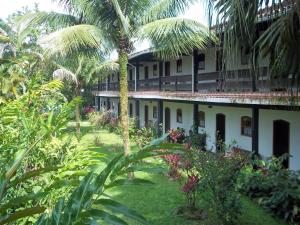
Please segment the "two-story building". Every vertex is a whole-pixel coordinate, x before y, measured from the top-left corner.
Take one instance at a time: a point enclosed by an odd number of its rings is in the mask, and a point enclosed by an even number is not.
[[[176,59],[164,61],[158,60],[150,50],[139,52],[130,56],[128,67],[129,104],[128,109],[130,117],[136,117],[140,128],[152,124],[158,127],[162,125],[162,132],[166,132],[171,128],[183,127],[187,134],[195,125],[198,132],[207,134],[206,142],[207,148],[214,150],[218,138],[228,144],[233,144],[238,148],[248,151],[254,151],[264,158],[274,155],[279,156],[288,152],[291,156],[288,162],[288,168],[296,170],[300,170],[300,123],[299,98],[298,94],[291,95],[291,83],[290,79],[282,80],[271,80],[267,60],[260,60],[257,78],[254,83],[250,74],[249,55],[241,48],[240,52],[232,53],[235,60],[231,63],[223,60],[221,48],[217,46],[212,46],[202,50],[196,50],[189,55],[184,55]],[[98,110],[102,108],[112,110],[117,116],[119,112],[119,77],[117,73],[111,75],[104,80],[100,81],[94,91],[95,99],[95,104]],[[255,84],[256,90],[252,91]]]

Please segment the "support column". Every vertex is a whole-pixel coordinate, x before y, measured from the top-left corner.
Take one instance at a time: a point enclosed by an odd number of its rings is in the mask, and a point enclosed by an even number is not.
[[[136,100],[135,104],[136,116],[136,124],[137,128],[140,128],[140,112],[139,108],[140,104],[139,105],[139,100]]]
[[[259,153],[259,108],[257,106],[253,106],[252,109],[252,150],[257,156]]]
[[[135,80],[136,84],[135,83],[136,86],[136,91],[140,90],[139,89],[139,61],[137,61],[136,64],[135,69],[136,67],[136,82]]]
[[[198,86],[197,88],[198,80],[198,59],[199,61],[198,54],[198,50],[194,50],[193,53],[193,67],[192,86],[193,84],[192,89],[192,91],[193,93],[198,91]]]
[[[198,133],[198,125],[199,123],[198,118],[199,120],[198,116],[199,106],[197,102],[193,104],[193,130],[194,128],[193,132],[196,133]]]
[[[163,61],[160,61],[159,64],[159,91],[161,91],[161,77],[163,77]]]
[[[157,127],[157,131],[158,137],[161,137],[163,133],[163,126],[164,128],[163,123],[163,100],[159,100],[158,103],[158,116]]]
[[[100,111],[101,100],[99,96],[97,99],[98,103],[98,111]]]
[[[107,106],[107,110],[110,110],[110,100],[107,96],[107,104],[106,102]]]

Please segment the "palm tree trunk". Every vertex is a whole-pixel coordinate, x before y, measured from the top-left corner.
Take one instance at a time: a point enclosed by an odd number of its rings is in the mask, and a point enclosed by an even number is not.
[[[128,109],[128,90],[127,73],[128,55],[124,49],[119,50],[119,56],[120,76],[120,95],[121,119],[122,136],[123,140],[124,150],[125,155],[129,155],[131,151],[130,150],[129,134]]]
[[[77,134],[80,134],[80,105],[78,102],[75,107],[75,116],[76,126],[76,130]],[[80,95],[80,86],[79,84],[76,88],[76,97],[79,97]]]

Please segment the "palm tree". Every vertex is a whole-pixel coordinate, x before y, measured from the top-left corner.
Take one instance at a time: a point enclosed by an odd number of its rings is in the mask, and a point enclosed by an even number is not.
[[[117,71],[119,67],[117,63],[113,62],[109,62],[101,63],[98,57],[92,57],[88,58],[83,56],[78,57],[70,60],[65,60],[66,67],[59,64],[55,63],[57,65],[58,69],[53,72],[53,78],[61,80],[69,80],[75,84],[75,97],[81,97],[82,93],[82,88],[86,86],[90,83],[93,82],[100,72],[102,74],[102,78],[107,74],[112,71]],[[77,133],[80,133],[80,105],[78,102],[75,107],[75,113],[76,127]]]
[[[85,24],[76,24],[57,31],[44,38],[42,42],[50,53],[58,53],[65,55],[81,52],[83,48],[96,48],[103,51],[108,49],[117,51],[120,74],[120,90],[121,120],[123,143],[126,156],[130,153],[129,135],[128,128],[128,98],[127,67],[129,54],[134,51],[134,44],[140,41],[147,40],[157,57],[164,58],[176,57],[182,54],[189,54],[195,49],[200,49],[205,47],[208,42],[215,39],[207,27],[193,20],[177,17],[189,6],[196,1],[192,0],[141,0],[137,1],[109,0],[57,0],[68,12],[81,14]],[[45,12],[43,16],[34,15],[30,21],[44,21],[48,19]],[[64,21],[60,13],[55,17],[54,13],[49,14],[53,22],[56,18]]]
[[[257,78],[257,68],[258,62],[257,60],[259,56],[269,59],[269,64],[271,76],[271,81],[275,79],[282,80],[289,78],[292,74],[292,81],[289,87],[292,89],[295,85],[299,86],[300,82],[300,66],[299,62],[300,58],[300,0],[277,0],[273,1],[265,0],[250,0],[246,1],[234,0],[207,0],[210,11],[210,22],[216,23],[216,28],[223,37],[223,50],[225,57],[235,64],[234,59],[230,58],[233,52],[238,52],[242,46],[250,51],[251,58],[250,62],[254,92],[256,89],[255,82]],[[267,28],[259,23],[267,20],[268,26]]]

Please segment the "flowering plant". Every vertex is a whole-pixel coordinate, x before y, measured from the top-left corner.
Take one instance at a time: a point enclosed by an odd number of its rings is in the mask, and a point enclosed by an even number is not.
[[[180,128],[176,128],[178,129],[170,129],[169,132],[168,141],[172,143],[184,143],[186,138],[184,129]]]

